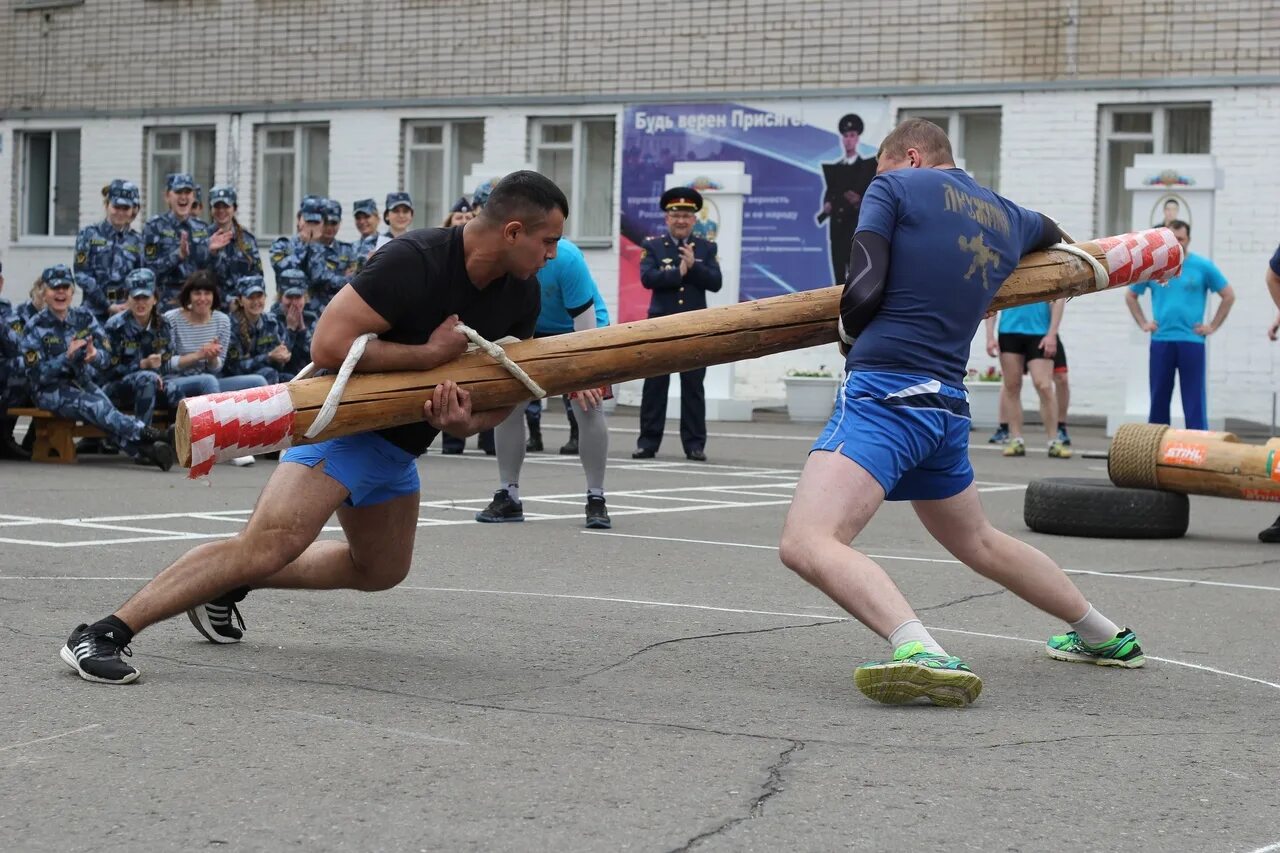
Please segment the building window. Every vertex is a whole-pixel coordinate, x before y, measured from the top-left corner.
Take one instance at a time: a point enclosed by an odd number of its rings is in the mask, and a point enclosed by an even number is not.
[[[565,235],[574,241],[589,243],[607,243],[612,239],[614,227],[613,216],[614,156],[616,125],[614,118],[587,118],[583,119],[535,119],[531,125],[532,157],[536,170],[549,177],[563,190],[569,201],[571,213]]]
[[[329,131],[327,125],[267,125],[259,127],[259,192],[257,226],[260,235],[273,237],[295,233],[297,204],[303,195],[327,195],[329,164]]]
[[[463,183],[475,165],[483,160],[484,121],[406,122],[404,133],[406,175],[405,184],[415,203],[418,224],[429,227],[441,225],[447,212],[459,196],[472,191],[475,187],[465,187]]]
[[[977,182],[998,192],[1000,183],[1000,156],[1001,114],[998,109],[979,108],[958,110],[908,110],[901,113],[901,118],[914,117],[924,118],[936,124],[947,133],[952,143],[954,156],[974,178]]]
[[[1138,154],[1210,154],[1211,109],[1207,104],[1157,106],[1135,105],[1103,107],[1100,114],[1099,155],[1099,221],[1102,234],[1109,235],[1127,232],[1136,225],[1131,220],[1132,193],[1124,188],[1124,173]]]
[[[149,168],[147,181],[148,191],[148,214],[153,215],[165,212],[168,208],[165,198],[167,187],[167,176],[172,173],[190,173],[196,184],[203,188],[207,206],[207,195],[214,182],[215,150],[215,131],[213,127],[195,128],[182,128],[156,127],[148,130]]]
[[[20,234],[30,236],[75,236],[79,225],[80,176],[80,129],[66,130],[22,132],[20,136],[21,165]]]

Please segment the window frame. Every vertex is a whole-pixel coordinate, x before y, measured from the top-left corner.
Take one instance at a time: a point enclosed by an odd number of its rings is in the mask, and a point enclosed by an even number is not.
[[[326,145],[331,149],[331,127],[329,121],[302,121],[300,122],[260,123],[255,128],[256,161],[253,216],[255,233],[259,243],[268,243],[276,238],[296,234],[296,216],[285,218],[286,231],[278,232],[268,227],[264,220],[266,208],[266,158],[269,153],[282,153],[287,149],[275,147],[267,148],[267,137],[270,132],[291,131],[293,138],[290,150],[293,157],[293,190],[294,200],[289,202],[287,209],[293,209],[297,202],[305,193],[307,164],[310,159],[305,149],[307,129],[324,128],[326,132]],[[327,195],[329,182],[329,160],[327,151],[326,156],[326,171],[323,195]]]
[[[584,157],[585,125],[589,123],[608,123],[612,130],[613,140],[610,152],[611,167],[608,184],[609,190],[609,226],[607,234],[584,236],[579,232],[579,225],[584,219],[580,216],[570,216],[564,235],[581,248],[612,248],[617,234],[616,182],[618,167],[619,121],[616,115],[600,114],[596,115],[562,115],[530,116],[528,129],[529,149],[529,161],[538,169],[540,150],[572,150],[573,189],[568,198],[571,212],[584,210],[582,198],[588,183],[583,174],[585,166]],[[545,125],[572,125],[572,139],[567,143],[545,143],[541,141],[542,129]]]
[[[484,140],[488,129],[484,117],[451,117],[447,118],[425,118],[405,119],[402,123],[402,188],[412,193],[414,187],[413,152],[440,150],[445,172],[440,192],[435,198],[441,205],[441,213],[447,212],[460,195],[469,195],[474,188],[465,187],[464,183],[469,171],[484,162]],[[481,151],[479,159],[466,169],[460,165],[459,125],[478,125],[481,132]],[[441,143],[417,143],[412,139],[417,128],[441,128]],[[428,202],[426,198],[419,199],[415,196],[415,202],[422,210],[423,217],[419,222],[419,226],[434,227],[439,225],[443,215],[432,220],[427,220]]]
[[[57,209],[57,192],[58,140],[60,136],[71,133],[78,134],[82,146],[83,140],[82,128],[76,127],[25,128],[15,131],[15,145],[18,150],[18,191],[17,242],[29,245],[73,245],[80,227],[81,202],[79,189],[73,195],[75,225],[70,233],[62,234],[56,233]],[[48,198],[46,222],[47,233],[34,233],[29,230],[28,211],[28,200],[31,189],[30,180],[29,146],[32,138],[45,135],[50,136],[49,174],[48,183],[44,190]],[[82,182],[82,174],[77,174],[77,186]],[[81,162],[77,161],[77,172],[81,173]]]
[[[1151,142],[1152,154],[1166,154],[1168,117],[1169,110],[1204,108],[1209,114],[1210,141],[1208,153],[1212,152],[1212,102],[1197,100],[1184,102],[1128,103],[1100,104],[1098,108],[1097,158],[1095,224],[1095,233],[1109,233],[1108,212],[1111,200],[1109,182],[1111,167],[1108,149],[1111,142]],[[1113,131],[1114,116],[1122,113],[1151,113],[1151,132],[1125,131]],[[1128,225],[1121,223],[1116,226],[1122,231],[1127,230]]]
[[[181,133],[179,155],[181,163],[179,172],[192,174],[198,185],[201,177],[194,172],[195,147],[193,136],[196,132],[209,133],[213,141],[212,166],[216,177],[217,161],[217,129],[215,125],[151,125],[145,128],[146,152],[147,202],[144,216],[149,217],[166,212],[168,207],[164,200],[166,175],[157,174],[155,164],[157,149],[154,138],[160,133]],[[207,209],[210,185],[202,185]],[[156,197],[152,199],[152,193],[159,193]]]

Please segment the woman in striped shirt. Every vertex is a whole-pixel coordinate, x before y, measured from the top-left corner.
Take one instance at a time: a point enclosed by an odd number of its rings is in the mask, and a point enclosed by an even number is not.
[[[179,295],[179,307],[166,312],[165,317],[172,330],[173,342],[170,366],[172,373],[166,380],[167,395],[172,406],[181,398],[223,391],[231,391],[266,385],[266,378],[255,374],[240,376],[221,376],[225,355],[230,341],[231,327],[228,315],[213,307],[222,302],[216,277],[210,270],[200,270],[188,277]]]

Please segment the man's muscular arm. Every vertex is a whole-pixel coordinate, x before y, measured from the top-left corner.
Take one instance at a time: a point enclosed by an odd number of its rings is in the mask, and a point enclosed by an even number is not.
[[[318,368],[336,369],[341,365],[355,339],[366,333],[380,334],[390,329],[390,323],[377,312],[350,286],[346,286],[335,296],[317,323],[311,345],[311,357]],[[465,336],[453,329],[459,320],[455,315],[444,321],[432,334],[426,344],[416,345],[392,343],[376,339],[369,341],[358,365],[359,372],[426,370],[455,359],[465,351],[467,344]]]
[[[851,250],[849,272],[841,297],[840,308],[839,331],[842,342],[848,346],[863,331],[879,309],[884,294],[889,264],[889,243],[883,236],[870,231],[860,231],[855,234]]]

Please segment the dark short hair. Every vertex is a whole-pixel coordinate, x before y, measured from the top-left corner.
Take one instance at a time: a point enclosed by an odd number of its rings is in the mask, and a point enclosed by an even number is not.
[[[512,173],[501,179],[493,189],[487,201],[481,209],[481,216],[488,220],[503,223],[515,220],[526,221],[538,221],[553,209],[558,208],[567,219],[569,215],[569,206],[566,196],[556,184],[544,175],[531,171],[523,170]]]
[[[192,293],[199,290],[211,292],[213,296],[213,306],[215,310],[222,304],[221,292],[215,274],[209,270],[198,270],[190,275],[184,282],[180,292],[178,302],[181,307],[187,307]]]
[[[1175,230],[1180,228],[1186,231],[1188,238],[1191,236],[1191,227],[1188,222],[1176,219],[1170,222],[1167,227],[1171,230]]]

